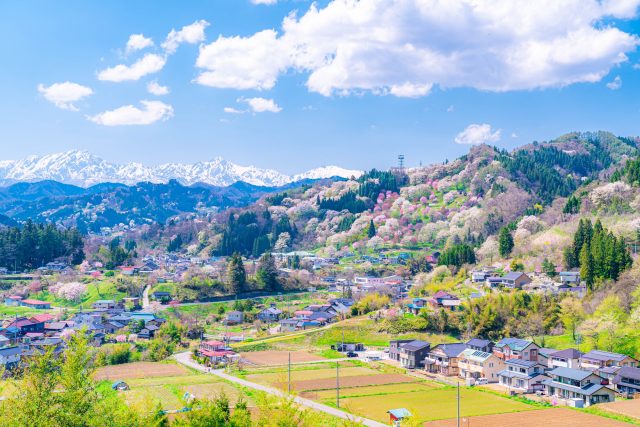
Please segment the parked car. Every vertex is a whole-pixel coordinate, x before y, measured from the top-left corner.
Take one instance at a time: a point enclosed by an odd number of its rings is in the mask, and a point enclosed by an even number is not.
[[[475,385],[485,385],[489,383],[487,378],[484,378],[480,377],[482,378],[477,378],[475,382]]]
[[[346,356],[350,358],[357,357],[358,357],[358,354],[354,352],[351,351],[346,353]]]

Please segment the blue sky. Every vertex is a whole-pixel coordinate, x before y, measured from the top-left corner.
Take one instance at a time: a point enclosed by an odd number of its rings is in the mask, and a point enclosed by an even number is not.
[[[452,0],[444,6],[425,0],[341,0],[317,2],[314,9],[309,1],[271,0],[271,4],[254,4],[249,0],[228,0],[176,2],[138,1],[49,2],[28,0],[3,4],[0,15],[0,95],[0,122],[1,158],[9,159],[81,148],[114,162],[138,161],[149,164],[207,160],[220,156],[239,164],[273,168],[289,174],[332,163],[355,169],[390,166],[401,152],[409,165],[436,162],[464,154],[472,143],[488,142],[508,149],[535,140],[545,140],[573,130],[608,130],[624,136],[640,135],[640,72],[638,52],[638,1],[554,0],[546,5],[541,2]],[[125,52],[130,35],[143,34],[154,45]],[[147,86],[151,81],[168,88],[169,94],[149,93]],[[130,68],[148,54],[161,64]],[[173,28],[175,47],[162,46]]]

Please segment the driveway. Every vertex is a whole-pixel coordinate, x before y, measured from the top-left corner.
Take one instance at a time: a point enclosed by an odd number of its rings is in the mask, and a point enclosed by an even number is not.
[[[191,360],[191,352],[182,352],[173,356],[178,362],[186,366],[205,373],[210,373],[233,383],[246,387],[261,391],[273,395],[281,397],[287,397],[287,394],[277,389],[260,384],[255,383],[226,374],[223,370],[210,370]],[[307,399],[299,397],[294,397],[294,401],[299,404],[315,410],[323,412],[342,419],[358,422],[368,427],[388,427],[388,425],[372,420],[346,413],[338,409]]]

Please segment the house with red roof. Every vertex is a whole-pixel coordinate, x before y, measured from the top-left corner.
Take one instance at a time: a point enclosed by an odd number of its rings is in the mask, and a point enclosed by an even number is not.
[[[32,299],[25,299],[20,302],[20,305],[23,306],[32,308],[37,309],[50,309],[51,307],[51,303],[49,302]]]

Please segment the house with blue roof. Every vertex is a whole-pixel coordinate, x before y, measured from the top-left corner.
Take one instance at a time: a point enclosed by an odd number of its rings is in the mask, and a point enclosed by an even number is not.
[[[547,395],[555,398],[564,400],[578,407],[584,406],[588,406],[599,403],[613,402],[615,399],[615,391],[607,386],[609,381],[589,371],[569,368],[559,367],[549,372],[550,378],[544,381]]]

